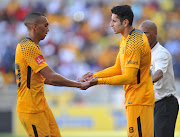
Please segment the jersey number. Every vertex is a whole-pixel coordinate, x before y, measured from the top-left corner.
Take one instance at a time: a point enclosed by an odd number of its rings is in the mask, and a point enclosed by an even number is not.
[[[15,72],[17,85],[18,89],[21,87],[21,75],[20,68],[18,64],[15,64]]]

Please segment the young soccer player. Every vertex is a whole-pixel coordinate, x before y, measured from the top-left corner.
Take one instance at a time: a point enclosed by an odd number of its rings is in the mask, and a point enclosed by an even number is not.
[[[44,84],[48,84],[58,86],[75,87],[85,89],[90,86],[90,82],[78,82],[70,80],[56,73],[49,67],[44,58],[39,47],[38,43],[45,38],[49,30],[48,27],[48,21],[45,15],[38,13],[31,13],[25,18],[24,23],[28,30],[27,37],[18,44],[16,49],[15,64],[15,68],[16,80],[18,89],[17,96],[17,110],[18,116],[20,120],[26,131],[30,137],[61,137],[56,121],[48,105],[44,95]]]
[[[115,64],[115,65],[99,72],[94,73],[93,77],[98,76],[98,80],[95,80],[90,83],[93,85],[101,84],[116,85],[124,85],[125,95],[125,102],[127,121],[127,137],[154,137],[154,104],[155,100],[152,79],[150,74],[151,58],[151,50],[146,35],[138,29],[133,28],[132,24],[134,15],[130,6],[128,5],[124,5],[120,6],[112,7],[111,11],[112,13],[110,25],[112,28],[115,34],[121,33],[122,35],[120,43],[120,47]],[[87,81],[92,75],[91,73],[87,73],[78,80],[81,81]]]

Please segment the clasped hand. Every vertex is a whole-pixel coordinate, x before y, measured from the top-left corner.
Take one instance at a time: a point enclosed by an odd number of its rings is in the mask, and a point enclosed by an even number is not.
[[[81,89],[84,90],[85,90],[92,86],[97,85],[98,81],[98,77],[97,76],[93,78],[93,73],[87,72],[89,73],[84,74],[81,78],[77,78],[79,79],[76,81],[81,82]]]

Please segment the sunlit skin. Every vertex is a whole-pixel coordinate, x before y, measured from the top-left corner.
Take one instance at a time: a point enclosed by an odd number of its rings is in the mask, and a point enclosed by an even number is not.
[[[139,29],[146,34],[147,37],[150,45],[151,49],[156,45],[157,41],[157,27],[156,25],[153,21],[147,20],[145,21],[140,25]],[[152,74],[152,79],[155,83],[156,82],[163,76],[163,74],[162,70],[157,70],[154,74],[153,76]]]
[[[121,22],[120,21],[120,20],[117,16],[116,14],[112,14],[111,19],[110,25],[112,28],[115,34],[122,33],[123,33],[123,28],[124,28]]]
[[[82,83],[83,82],[78,82],[70,80],[56,73],[48,66],[39,71],[39,72],[42,76],[46,78],[47,79],[43,82],[46,84],[57,86],[75,87],[79,88],[83,90],[84,90],[90,87],[91,81],[99,79],[97,77],[93,78],[92,77],[89,81]],[[25,23],[27,27],[28,31],[27,37],[31,39],[32,41],[38,45],[39,42],[44,39],[49,31],[49,24],[47,18],[44,16],[39,16],[37,19],[37,17],[33,20],[27,20]]]
[[[111,18],[110,27],[112,27],[113,30],[115,34],[121,33],[126,39],[129,34],[133,29],[133,27],[129,25],[129,22],[126,18],[122,23],[116,14],[112,14]]]
[[[41,23],[33,23],[28,31],[27,37],[31,38],[37,45],[40,41],[41,40],[43,40],[46,36],[49,30],[48,25],[49,27],[49,25],[48,21],[46,17],[42,16],[40,22]]]
[[[149,20],[144,21],[140,26],[139,29],[146,34],[147,37],[150,45],[151,49],[156,45],[157,41],[157,28],[155,23]]]
[[[124,38],[128,38],[127,37],[132,30],[133,30],[133,26],[129,25],[129,20],[125,19],[122,23],[116,14],[112,13],[110,24],[110,28],[111,26],[115,34],[117,34],[121,33],[124,37]],[[87,73],[80,78],[79,77],[79,81],[87,81],[91,76],[92,78],[93,73],[89,73],[89,72]],[[97,80],[91,81],[92,85],[96,85],[98,82],[98,78]]]

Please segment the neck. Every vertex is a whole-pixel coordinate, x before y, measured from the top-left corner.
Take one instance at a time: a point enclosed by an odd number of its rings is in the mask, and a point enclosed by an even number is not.
[[[34,43],[35,43],[37,44],[41,41],[37,39],[38,38],[34,36],[36,35],[31,34],[33,33],[28,32],[27,37],[31,39]]]
[[[151,49],[157,44],[157,40],[155,41],[150,45]]]
[[[125,28],[123,33],[121,34],[124,36],[125,40],[129,34],[133,29],[133,27],[131,26],[129,26]]]

